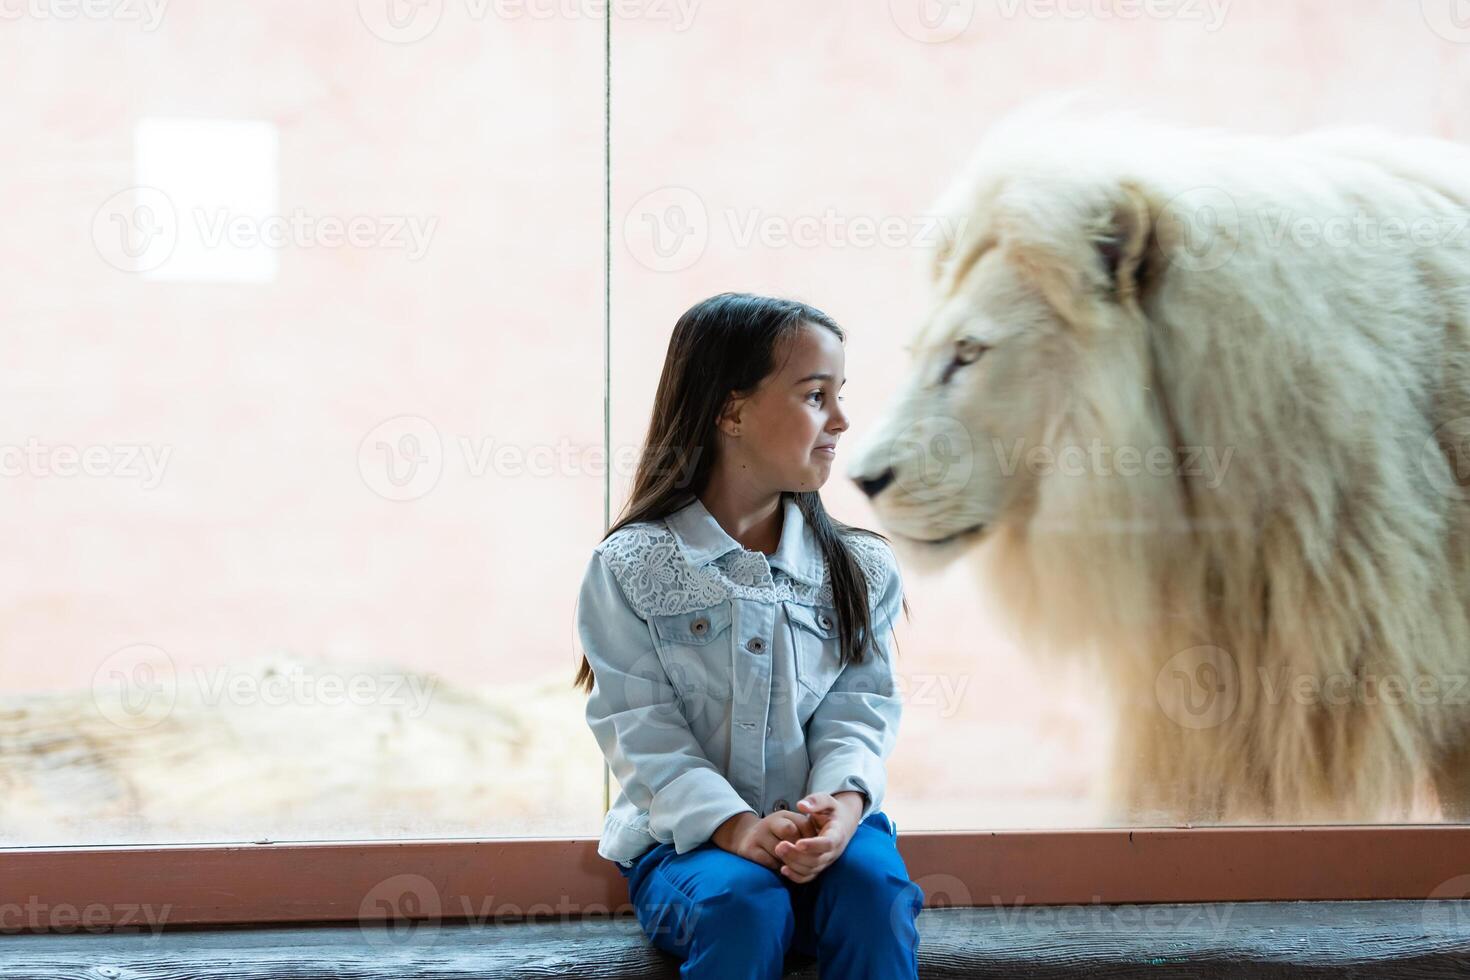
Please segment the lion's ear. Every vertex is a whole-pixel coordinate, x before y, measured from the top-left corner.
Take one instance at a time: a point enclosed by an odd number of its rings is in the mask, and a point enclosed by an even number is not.
[[[1141,190],[1132,184],[1125,183],[1120,186],[1120,195],[1115,201],[1104,234],[1097,240],[1097,249],[1116,299],[1121,303],[1137,295],[1145,284],[1147,273],[1147,254],[1152,231],[1152,222],[1147,202]]]

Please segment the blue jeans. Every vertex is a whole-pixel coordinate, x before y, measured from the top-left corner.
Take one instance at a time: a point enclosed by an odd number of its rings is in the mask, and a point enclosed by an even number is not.
[[[897,828],[883,811],[874,811],[860,824],[841,856],[809,882],[800,885],[758,863],[706,843],[680,856],[671,844],[659,844],[638,857],[631,868],[616,865],[628,883],[630,898],[643,931],[657,947],[683,960],[679,975],[686,980],[765,980],[781,977],[788,952],[816,959],[821,976],[845,980],[917,978],[917,918],[924,901],[921,889],[912,883],[896,846]]]

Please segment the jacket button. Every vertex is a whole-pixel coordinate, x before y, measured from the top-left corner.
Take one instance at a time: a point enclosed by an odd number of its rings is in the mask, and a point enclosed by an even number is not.
[[[784,810],[789,809],[788,801],[784,799],[780,799],[775,802],[774,806],[775,810]]]
[[[832,626],[832,621],[831,617],[825,614],[819,615],[818,622],[823,629],[830,629]]]
[[[703,635],[707,630],[709,626],[709,620],[703,616],[694,620],[691,624],[691,630],[697,635]]]
[[[759,654],[763,652],[765,648],[765,643],[763,639],[759,637],[753,637],[747,642],[746,647],[750,652]]]

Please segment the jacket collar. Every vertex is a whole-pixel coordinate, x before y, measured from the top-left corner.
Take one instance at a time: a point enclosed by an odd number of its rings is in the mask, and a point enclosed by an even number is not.
[[[791,578],[811,586],[819,586],[822,580],[825,564],[814,534],[791,494],[782,494],[783,517],[781,537],[776,551],[766,557],[771,566],[782,569]],[[686,559],[696,567],[700,567],[732,551],[743,550],[743,546],[727,533],[696,496],[691,502],[666,518],[666,524],[674,536]]]

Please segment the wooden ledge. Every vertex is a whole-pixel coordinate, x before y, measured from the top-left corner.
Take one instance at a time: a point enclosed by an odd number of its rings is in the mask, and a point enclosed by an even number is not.
[[[1441,978],[1470,976],[1470,900],[1037,906],[926,909],[920,915],[922,977],[1124,978],[1197,978],[1271,976]],[[381,924],[167,929],[127,933],[19,934],[0,937],[0,973],[8,980],[74,980],[79,977],[131,980],[184,977],[212,980],[345,977],[391,980],[466,980],[470,978],[677,977],[677,961],[652,947],[631,918],[481,924],[419,922],[410,929]],[[787,977],[817,978],[814,963],[793,956]]]

